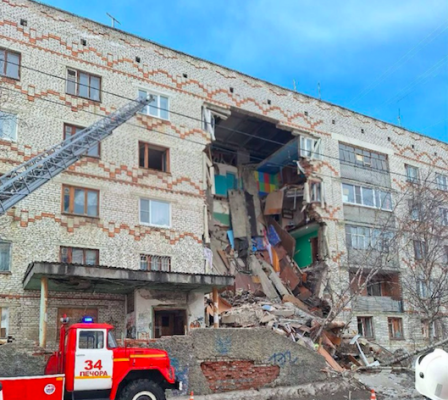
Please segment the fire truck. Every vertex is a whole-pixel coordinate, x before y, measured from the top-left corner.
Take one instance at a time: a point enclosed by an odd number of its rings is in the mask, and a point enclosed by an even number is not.
[[[165,389],[181,389],[181,384],[175,380],[175,371],[166,352],[161,350],[124,347],[119,347],[112,333],[113,326],[95,322],[87,316],[82,322],[68,326],[67,318],[62,319],[59,348],[49,359],[45,371],[45,375],[26,377],[0,378],[0,400],[57,400],[67,398],[73,400],[83,399],[110,400],[165,400]],[[112,134],[115,129],[127,121],[149,104],[153,99],[150,96],[134,100],[86,128],[27,161],[0,177],[0,215],[4,214],[12,207],[80,159],[102,140]]]
[[[60,331],[59,348],[48,360],[45,370],[45,375],[26,377],[0,378],[0,400],[60,400],[66,398],[74,400],[82,399],[111,400],[165,400],[165,389],[171,389],[182,390],[181,382],[176,381],[174,368],[170,365],[170,359],[165,351],[154,349],[119,347],[112,332],[114,327],[108,324],[94,323],[92,318],[86,316],[81,323],[76,323],[68,327],[68,318],[63,318]]]

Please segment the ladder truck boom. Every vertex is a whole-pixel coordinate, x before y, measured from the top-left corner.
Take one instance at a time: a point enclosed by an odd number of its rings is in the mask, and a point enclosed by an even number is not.
[[[5,214],[9,209],[80,159],[84,155],[93,147],[103,139],[112,134],[113,130],[122,125],[151,102],[152,98],[148,95],[132,101],[88,127],[75,134],[27,161],[0,177],[0,215]]]

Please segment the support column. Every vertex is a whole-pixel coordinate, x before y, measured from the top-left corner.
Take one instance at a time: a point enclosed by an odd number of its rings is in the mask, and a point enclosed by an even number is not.
[[[218,306],[219,308],[218,299],[218,291],[216,287],[213,287],[213,299],[214,309],[213,307],[214,315],[214,328],[219,328],[219,321]]]
[[[39,346],[44,348],[46,347],[47,331],[47,319],[48,297],[48,279],[45,277],[41,277],[41,287],[40,308],[39,331]]]

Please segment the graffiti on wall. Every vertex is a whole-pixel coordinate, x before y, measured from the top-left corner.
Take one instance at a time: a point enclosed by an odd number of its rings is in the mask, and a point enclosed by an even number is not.
[[[269,362],[273,363],[280,366],[283,366],[287,364],[292,365],[296,364],[298,360],[298,357],[293,358],[293,357],[290,351],[288,350],[289,351],[281,352],[277,352],[272,354],[268,361]]]
[[[228,336],[217,336],[215,340],[215,348],[218,354],[222,355],[226,355],[230,352],[232,345],[232,338]]]
[[[175,369],[176,379],[180,382],[182,382],[182,390],[180,391],[175,390],[173,395],[182,395],[188,393],[189,385],[189,367],[186,365],[181,365],[179,359],[170,355],[171,364],[174,368]]]

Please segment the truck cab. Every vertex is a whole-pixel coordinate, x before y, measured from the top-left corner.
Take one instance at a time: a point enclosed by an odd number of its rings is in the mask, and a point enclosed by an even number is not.
[[[68,321],[63,318],[63,322],[60,333],[59,350],[52,355],[46,364],[45,375],[65,374],[65,392],[75,399],[90,398],[117,400],[165,400],[165,389],[181,389],[175,379],[175,372],[165,351],[154,349],[119,347],[113,335],[114,326],[107,324],[94,323],[90,319],[74,324],[67,328]]]

